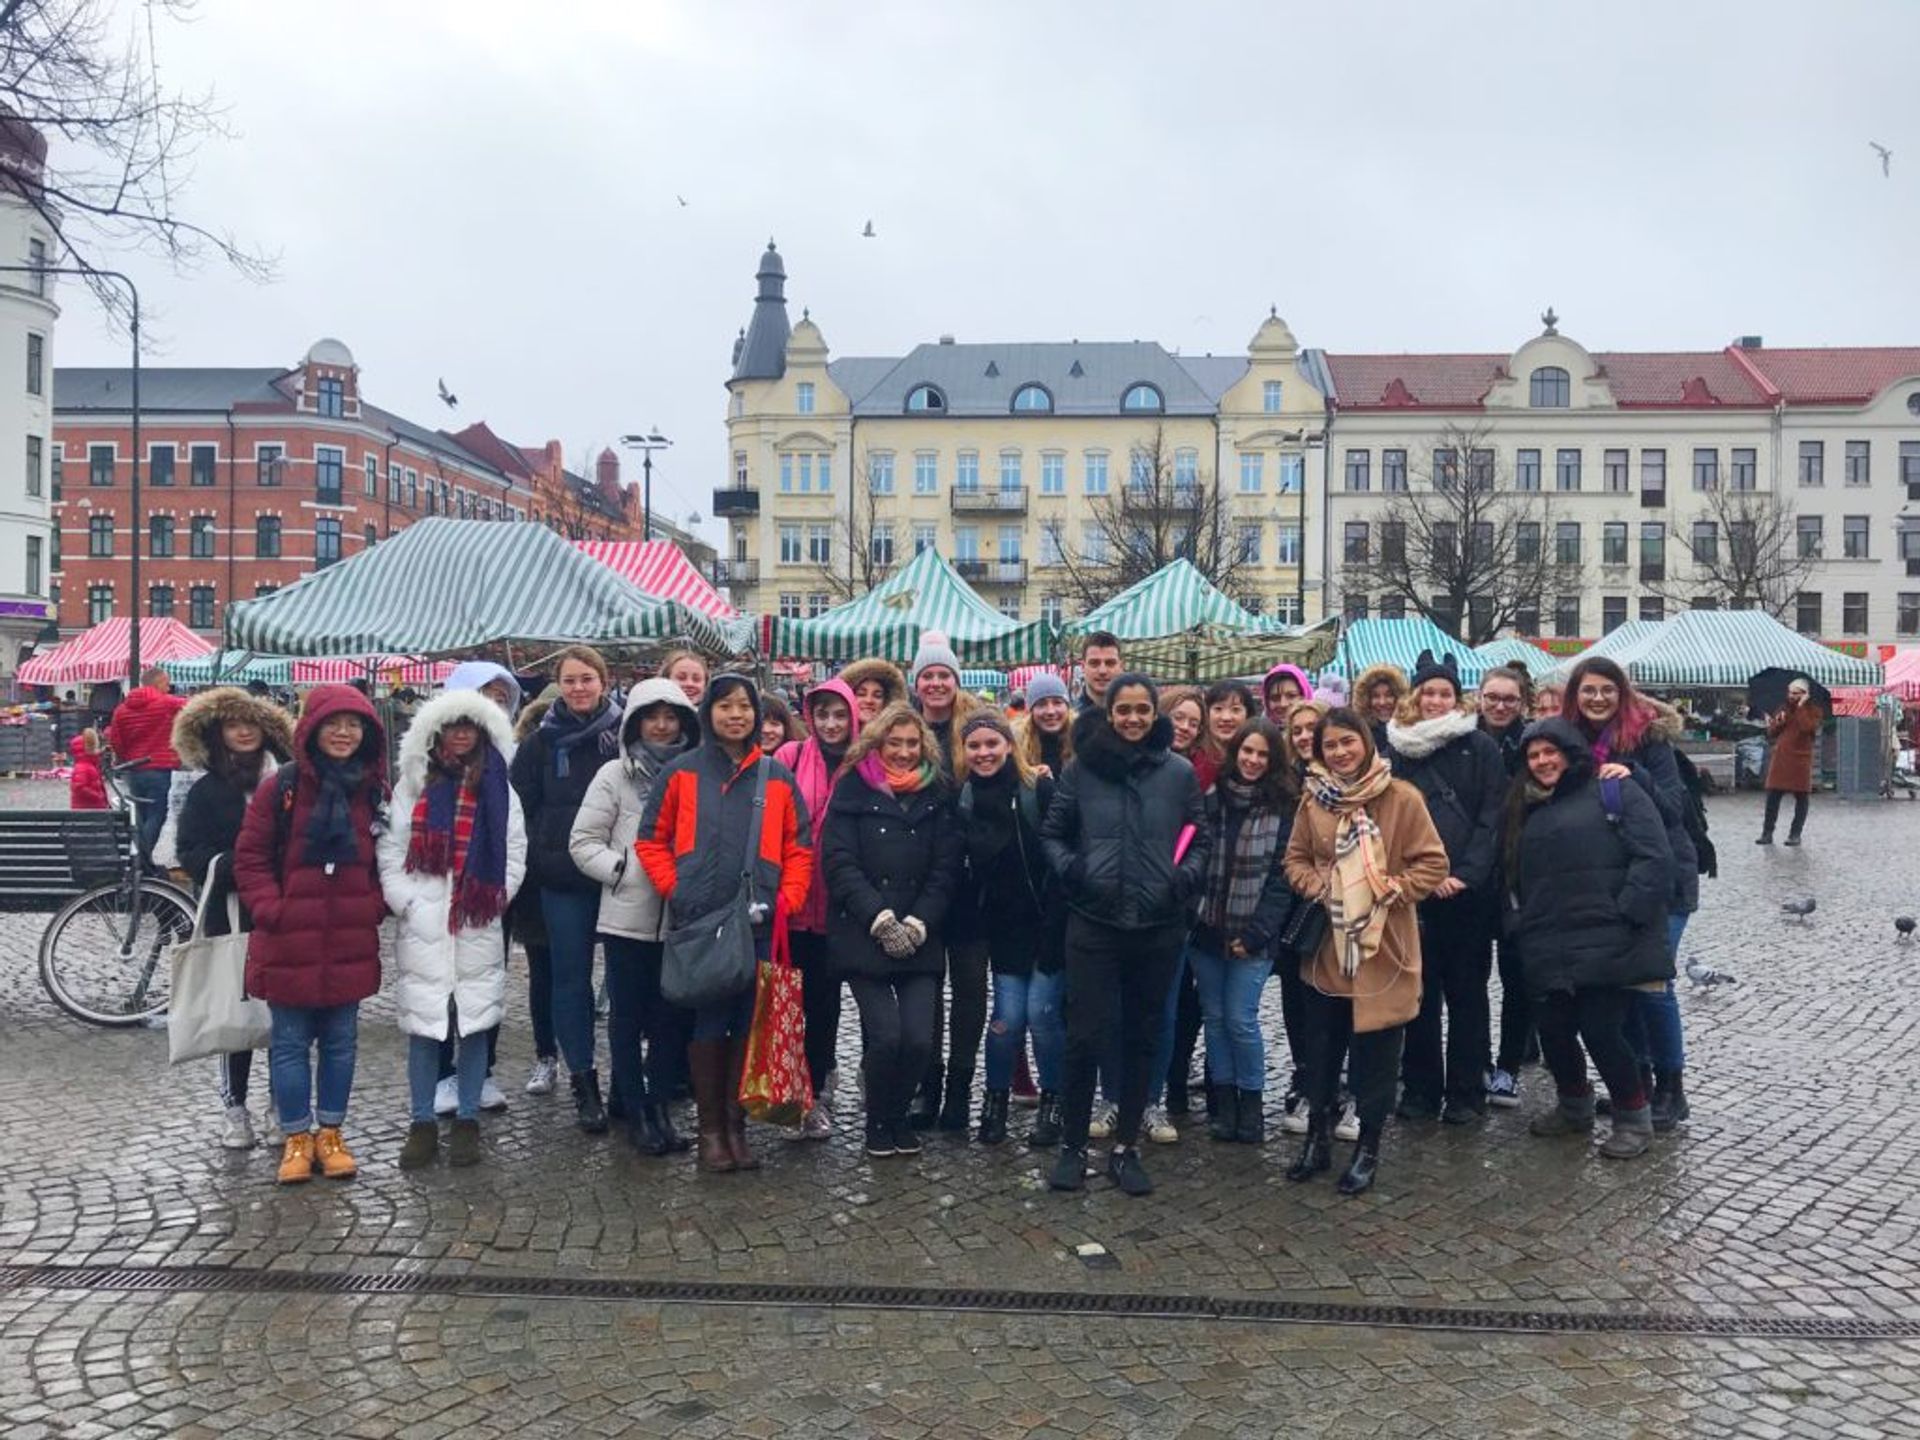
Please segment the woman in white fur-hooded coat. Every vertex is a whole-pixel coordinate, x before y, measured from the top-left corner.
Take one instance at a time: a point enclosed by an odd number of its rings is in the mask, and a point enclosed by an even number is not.
[[[450,998],[461,1036],[489,1030],[502,1019],[506,976],[502,916],[525,876],[527,841],[520,801],[505,776],[513,745],[510,723],[500,707],[475,690],[444,693],[420,708],[403,738],[387,827],[377,846],[384,898],[397,917],[395,1006],[403,1033],[439,1040],[448,1039]],[[468,763],[468,791],[476,805],[472,842],[481,842],[487,828],[482,814],[491,795],[505,817],[504,855],[490,862],[480,843],[471,843],[456,865],[442,857],[449,806],[422,803],[432,781],[447,774],[444,752],[437,752],[442,732],[464,720],[480,732],[475,751],[490,752]],[[501,868],[498,877],[486,872],[492,864]],[[455,920],[456,900],[463,914]]]

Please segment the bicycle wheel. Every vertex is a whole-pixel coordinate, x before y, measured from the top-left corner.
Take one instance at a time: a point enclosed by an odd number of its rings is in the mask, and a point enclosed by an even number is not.
[[[171,988],[167,949],[192,935],[195,910],[190,896],[167,882],[143,877],[135,889],[119,884],[96,887],[70,901],[51,921],[40,942],[39,965],[42,983],[57,1006],[81,1021],[108,1027],[132,1027],[165,1013]]]

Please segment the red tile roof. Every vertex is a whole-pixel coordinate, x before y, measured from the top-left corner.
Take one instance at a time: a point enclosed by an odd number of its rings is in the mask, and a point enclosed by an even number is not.
[[[1493,383],[1504,375],[1509,356],[1489,354],[1327,355],[1341,409],[1440,408],[1477,408]]]
[[[1646,407],[1719,405],[1764,406],[1769,398],[1740,365],[1724,351],[1707,352],[1600,352],[1593,357],[1604,371],[1617,403],[1624,407]]]
[[[1762,348],[1744,352],[1774,383],[1790,404],[1863,404],[1874,398],[1892,383],[1920,375],[1920,347],[1851,347],[1843,348]]]

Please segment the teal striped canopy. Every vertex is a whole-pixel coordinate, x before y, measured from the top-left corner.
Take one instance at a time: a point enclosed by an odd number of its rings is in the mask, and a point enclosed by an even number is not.
[[[1052,631],[1045,621],[1026,623],[1001,615],[976,594],[935,550],[929,547],[868,593],[809,620],[773,619],[771,653],[779,659],[843,661],[876,656],[901,664],[911,663],[924,630],[942,631],[964,666],[997,667],[1044,661],[1051,657]]]
[[[1448,634],[1422,615],[1398,619],[1359,619],[1346,623],[1337,658],[1326,668],[1351,680],[1373,664],[1392,664],[1411,676],[1421,652],[1429,651],[1437,658],[1451,654],[1455,659],[1462,686],[1475,689],[1488,664],[1475,650]]]
[[[232,604],[227,613],[227,644],[268,654],[306,656],[389,654],[449,655],[504,641],[616,645],[677,639],[715,656],[732,653],[715,619],[673,600],[652,597],[539,524],[432,518],[416,522],[392,538],[265,597]]]
[[[1474,653],[1488,669],[1516,663],[1525,667],[1529,677],[1536,677],[1549,668],[1558,664],[1558,659],[1539,646],[1520,637],[1502,637],[1474,648]]]
[[[294,660],[283,656],[269,656],[242,649],[229,649],[193,659],[161,662],[177,687],[198,688],[219,684],[245,685],[255,680],[271,686],[285,686],[291,683]]]
[[[1183,634],[1203,626],[1229,631],[1280,631],[1284,626],[1255,615],[1228,597],[1186,558],[1178,558],[1099,605],[1085,615],[1062,626],[1065,633],[1073,636],[1097,630],[1111,632],[1123,641],[1152,639]]]
[[[1828,687],[1880,686],[1885,674],[1879,663],[1845,655],[1799,634],[1762,611],[1687,610],[1663,622],[1634,622],[1639,628],[1622,640],[1623,626],[1543,678],[1562,684],[1578,660],[1607,654],[1626,671],[1636,685],[1647,689],[1708,688],[1743,689],[1758,671],[1776,667],[1796,671]]]
[[[1262,676],[1276,664],[1293,664],[1311,672],[1324,667],[1336,652],[1341,622],[1334,616],[1309,626],[1292,629],[1248,630],[1231,626],[1199,625],[1180,633],[1141,641],[1124,641],[1123,658],[1125,669],[1144,672],[1163,682],[1203,683],[1221,679]]]
[[[1659,632],[1664,622],[1651,620],[1632,620],[1623,622],[1592,645],[1574,655],[1560,658],[1550,670],[1533,677],[1537,683],[1562,685],[1573,668],[1580,660],[1591,657],[1611,658],[1624,666],[1627,659],[1644,643]]]

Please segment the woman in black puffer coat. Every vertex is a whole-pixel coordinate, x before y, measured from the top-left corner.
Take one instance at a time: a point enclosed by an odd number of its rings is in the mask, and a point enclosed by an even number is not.
[[[1651,1110],[1625,1030],[1634,986],[1661,986],[1674,975],[1665,935],[1672,857],[1662,817],[1653,801],[1629,779],[1596,780],[1589,750],[1579,729],[1563,719],[1535,722],[1524,734],[1524,773],[1510,801],[1505,843],[1509,931],[1520,938],[1525,984],[1534,1002],[1543,1053],[1559,1090],[1559,1106],[1531,1123],[1532,1134],[1554,1136],[1590,1132],[1596,1101],[1586,1075],[1589,1053],[1608,1087],[1614,1126],[1600,1153],[1615,1159],[1644,1154],[1652,1134]]]
[[[962,838],[953,810],[953,792],[937,762],[937,743],[927,722],[904,704],[882,710],[850,747],[832,792],[819,844],[828,897],[828,947],[831,964],[846,980],[861,1015],[868,1154],[877,1158],[919,1152],[920,1143],[907,1121],[907,1106],[932,1049],[938,989],[945,965],[942,929],[960,879]]]

